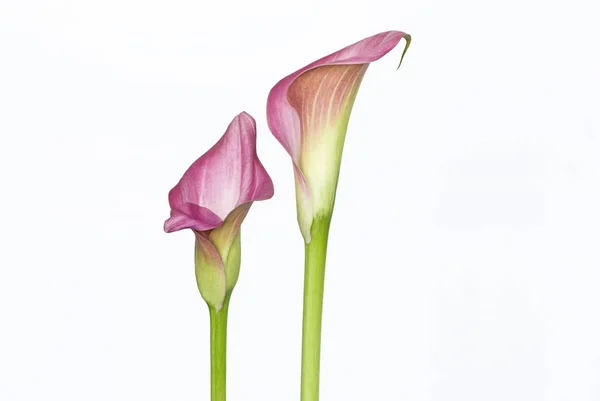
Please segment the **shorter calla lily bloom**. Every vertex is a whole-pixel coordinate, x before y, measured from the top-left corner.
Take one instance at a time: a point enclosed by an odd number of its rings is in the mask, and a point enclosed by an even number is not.
[[[369,37],[312,63],[302,68],[281,80],[272,88],[267,100],[267,119],[269,127],[273,134],[291,156],[293,162],[296,185],[296,194],[299,226],[307,244],[311,241],[311,228],[313,220],[319,216],[330,217],[333,209],[346,130],[354,101],[363,77],[370,63],[379,59],[390,51],[404,38],[407,42],[402,58],[410,43],[410,36],[400,31],[388,31]]]
[[[200,293],[207,303],[219,310],[222,306],[227,294],[232,291],[238,279],[240,266],[240,227],[254,201],[265,200],[273,196],[274,190],[272,181],[256,154],[256,122],[248,113],[244,112],[235,117],[220,140],[207,152],[192,164],[177,184],[169,193],[170,217],[164,224],[164,230],[168,233],[185,229],[192,229],[196,239],[196,276]]]

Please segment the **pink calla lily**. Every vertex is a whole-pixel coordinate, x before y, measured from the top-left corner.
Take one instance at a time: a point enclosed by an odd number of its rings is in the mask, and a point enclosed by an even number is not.
[[[333,208],[346,129],[354,101],[362,79],[370,63],[379,59],[390,51],[405,37],[407,43],[402,58],[410,43],[410,36],[400,31],[388,31],[369,37],[310,64],[282,79],[272,89],[267,100],[267,119],[270,130],[292,158],[296,183],[296,193],[299,225],[306,242],[311,242],[311,224],[316,217],[331,215]]]
[[[196,276],[201,294],[208,303],[220,309],[226,294],[232,290],[237,281],[240,263],[240,227],[253,202],[272,198],[274,190],[272,181],[256,154],[256,122],[248,113],[244,112],[235,117],[220,140],[207,152],[192,164],[177,184],[169,193],[170,217],[164,224],[165,232],[173,232],[188,228],[194,231],[196,238]]]

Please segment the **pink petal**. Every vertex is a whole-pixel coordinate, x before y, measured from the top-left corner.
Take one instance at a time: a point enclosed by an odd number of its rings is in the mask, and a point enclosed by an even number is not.
[[[167,233],[178,231],[185,228],[190,228],[199,231],[203,231],[210,230],[222,224],[224,222],[218,216],[208,209],[192,203],[184,203],[171,210],[171,217],[164,223],[164,229]]]
[[[165,223],[165,231],[170,232],[190,228],[200,231],[212,229],[220,225],[229,213],[239,205],[249,202],[268,199],[273,196],[273,183],[258,157],[256,151],[256,122],[249,114],[244,112],[235,117],[220,140],[208,151],[191,165],[179,182],[169,193],[169,201],[171,208],[171,216]]]

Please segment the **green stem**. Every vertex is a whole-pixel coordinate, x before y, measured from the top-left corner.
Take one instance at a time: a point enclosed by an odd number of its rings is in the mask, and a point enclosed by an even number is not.
[[[211,401],[226,401],[226,354],[227,326],[228,310],[230,297],[229,293],[225,299],[222,307],[218,312],[215,307],[209,305],[210,317],[210,343],[211,365]]]
[[[302,343],[301,392],[301,401],[318,401],[319,395],[320,355],[321,331],[326,255],[329,229],[331,217],[314,220],[311,229],[312,241],[305,246],[305,267],[304,290]]]

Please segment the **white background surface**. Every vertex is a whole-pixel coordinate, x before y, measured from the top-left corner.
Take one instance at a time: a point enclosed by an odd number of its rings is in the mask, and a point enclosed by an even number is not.
[[[193,236],[189,231],[168,235],[161,230],[169,211],[166,194],[187,167],[221,136],[232,117],[244,109],[258,119],[260,155],[277,188],[274,199],[255,204],[244,224],[242,273],[230,307],[229,400],[298,400],[303,246],[295,218],[292,169],[287,155],[266,128],[265,96],[276,81],[315,59],[372,34],[389,29],[409,31],[415,39],[400,71],[395,71],[401,47],[370,67],[358,96],[349,128],[330,243],[323,336],[322,400],[600,401],[600,64],[598,12],[594,0],[550,1],[303,1],[30,1],[0,0],[0,217],[0,400],[40,400],[185,401],[208,399],[208,312],[196,288],[193,272]]]

